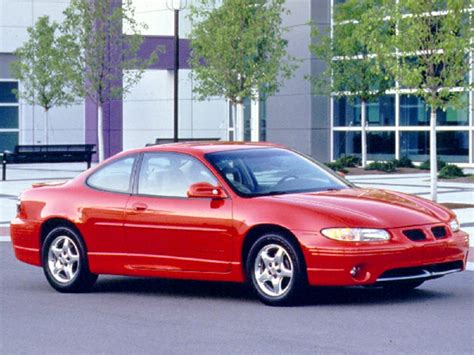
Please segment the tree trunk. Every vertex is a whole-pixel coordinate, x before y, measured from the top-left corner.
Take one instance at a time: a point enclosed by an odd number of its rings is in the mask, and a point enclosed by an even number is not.
[[[48,109],[44,109],[44,141],[47,146],[49,143],[49,131],[48,133],[49,127],[49,111]]]
[[[254,90],[255,99],[252,99],[250,105],[250,140],[253,142],[258,142],[260,139],[260,116],[259,112],[260,104],[260,99],[258,91]]]
[[[235,114],[234,119],[235,119],[234,123],[235,127],[235,140],[238,141],[243,141],[244,139],[244,106],[242,103],[238,103],[236,104],[235,105]]]
[[[235,105],[236,104],[231,101],[229,101],[229,108],[228,115],[227,132],[227,138],[230,142],[235,140]]]
[[[430,123],[430,166],[431,188],[431,197],[432,201],[437,201],[437,151],[436,134],[436,130],[437,116],[436,109],[432,108],[431,110]]]
[[[366,130],[367,126],[366,111],[367,103],[364,99],[361,102],[361,162],[362,168],[365,168],[367,164],[367,135]]]
[[[98,148],[97,146],[98,158],[99,162],[103,161],[105,156],[104,141],[103,117],[103,111],[102,104],[98,104],[97,112],[98,116],[97,126]]]

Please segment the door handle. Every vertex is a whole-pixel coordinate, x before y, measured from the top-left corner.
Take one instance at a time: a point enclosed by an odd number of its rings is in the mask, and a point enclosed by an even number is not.
[[[144,211],[149,207],[146,204],[142,203],[136,203],[132,205],[133,210],[138,211]]]

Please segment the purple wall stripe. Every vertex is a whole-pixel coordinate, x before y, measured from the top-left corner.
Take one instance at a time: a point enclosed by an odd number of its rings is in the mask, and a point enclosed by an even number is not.
[[[172,36],[146,36],[142,45],[138,53],[139,57],[145,59],[150,57],[151,53],[159,47],[162,47],[163,51],[158,54],[158,60],[149,67],[150,69],[173,70],[174,68],[174,55],[175,51],[174,44],[174,40]],[[181,69],[189,69],[189,63],[190,51],[189,40],[185,39],[180,39],[179,44],[179,54],[180,52],[179,64]]]
[[[104,133],[105,157],[107,158],[123,150],[123,100],[114,100],[105,104],[103,108],[104,114]],[[173,36],[145,36],[144,41],[138,53],[139,58],[147,59],[157,47],[162,47],[163,51],[158,54],[158,61],[149,66],[149,69],[166,70],[174,70],[174,54],[175,52]],[[85,101],[85,141],[89,144],[97,144],[97,105],[88,97]],[[190,46],[188,39],[180,39],[180,61],[180,69],[189,69]]]

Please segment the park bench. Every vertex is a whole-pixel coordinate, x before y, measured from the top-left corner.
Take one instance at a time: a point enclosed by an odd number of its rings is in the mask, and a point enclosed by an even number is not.
[[[6,168],[7,164],[49,163],[78,162],[86,162],[89,169],[91,165],[92,155],[95,154],[95,144],[59,144],[57,145],[16,145],[13,152],[11,151],[4,151],[2,159],[2,180],[6,181]]]

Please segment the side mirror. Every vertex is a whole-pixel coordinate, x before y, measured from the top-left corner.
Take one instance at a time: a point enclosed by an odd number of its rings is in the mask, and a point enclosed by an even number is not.
[[[199,182],[201,183],[196,183],[192,185],[188,188],[187,194],[189,198],[202,198],[223,199],[227,197],[227,196],[222,187],[218,186],[214,186],[206,182]]]

